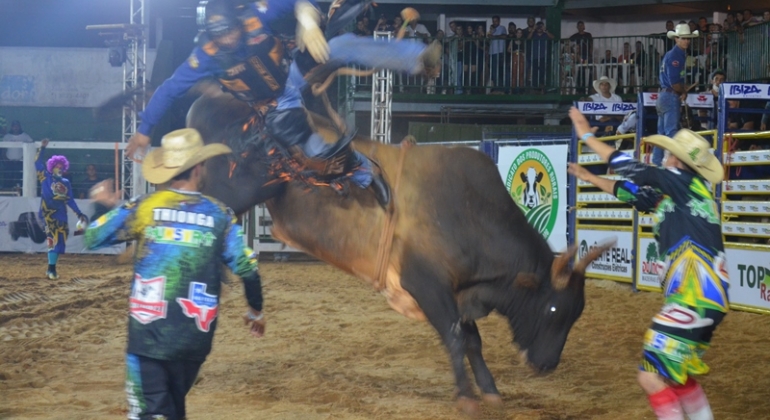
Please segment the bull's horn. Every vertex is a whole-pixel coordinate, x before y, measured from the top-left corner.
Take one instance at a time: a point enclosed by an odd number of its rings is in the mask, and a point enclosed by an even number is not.
[[[608,238],[604,243],[595,247],[579,260],[575,266],[574,271],[578,272],[583,275],[584,275],[588,265],[617,243],[617,236],[613,236]]]
[[[552,264],[551,275],[552,284],[555,290],[559,291],[567,287],[571,275],[571,271],[569,268],[569,262],[573,259],[577,252],[577,246],[572,245],[567,250],[557,257],[554,260]]]

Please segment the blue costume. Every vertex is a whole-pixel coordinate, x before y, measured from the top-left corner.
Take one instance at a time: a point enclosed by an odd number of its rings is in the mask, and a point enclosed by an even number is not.
[[[671,50],[666,53],[661,63],[659,78],[660,86],[660,91],[656,103],[656,109],[658,117],[658,134],[673,137],[680,128],[681,102],[680,96],[683,94],[674,89],[676,85],[684,84],[684,80],[686,59],[685,51],[676,45]],[[652,163],[659,166],[662,164],[664,152],[661,148],[655,147],[652,159]]]
[[[38,178],[41,183],[41,204],[38,216],[45,222],[48,248],[48,258],[49,262],[47,276],[51,279],[57,279],[56,266],[59,254],[64,254],[66,250],[66,240],[69,232],[67,214],[67,205],[77,214],[79,219],[84,220],[85,216],[78,207],[74,199],[70,182],[65,178],[48,170],[44,161],[44,147],[40,147],[35,162]],[[62,157],[58,157],[67,165],[66,160]],[[68,169],[62,167],[62,171]]]
[[[198,45],[187,60],[157,89],[142,115],[138,132],[147,136],[175,99],[181,96],[201,79],[212,77],[218,79],[224,89],[257,109],[269,108],[265,120],[268,132],[296,157],[298,152],[309,158],[325,160],[333,157],[338,151],[335,146],[324,142],[320,135],[315,133],[307,122],[301,92],[307,85],[297,61],[293,61],[288,72],[282,67],[283,43],[279,37],[293,37],[297,22],[294,13],[295,4],[300,0],[289,0],[278,2],[247,3],[236,12],[242,35],[235,50],[224,50],[205,33],[199,37]],[[379,42],[369,38],[359,38],[349,34],[329,40],[329,62],[415,73],[425,70],[423,53],[426,49],[426,45],[409,42]],[[371,163],[362,155],[355,151],[353,158],[358,169],[354,171],[351,180],[363,189],[372,183]],[[220,17],[208,11],[221,6],[211,0],[206,7],[207,25],[211,22],[211,16]],[[207,31],[212,32],[208,25]]]

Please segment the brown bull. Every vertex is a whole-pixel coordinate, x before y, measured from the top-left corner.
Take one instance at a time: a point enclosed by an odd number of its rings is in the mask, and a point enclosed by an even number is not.
[[[508,318],[515,342],[528,362],[537,372],[547,372],[557,367],[568,333],[583,311],[585,269],[588,263],[603,253],[610,245],[594,249],[571,270],[569,264],[575,254],[574,247],[557,259],[543,237],[531,226],[509,195],[493,162],[480,152],[464,147],[416,146],[404,152],[398,147],[358,138],[354,147],[379,163],[393,190],[394,216],[392,230],[386,229],[389,218],[369,191],[352,187],[349,196],[341,196],[329,188],[310,189],[296,181],[264,187],[271,177],[267,173],[267,160],[257,146],[250,149],[247,160],[234,167],[225,156],[208,162],[205,193],[225,202],[240,214],[264,199],[273,219],[273,235],[278,239],[329,263],[381,289],[393,309],[410,318],[427,320],[437,331],[449,353],[455,377],[460,408],[472,413],[479,409],[463,363],[466,356],[486,402],[500,403],[499,393],[482,356],[482,342],[475,321],[495,310]],[[208,143],[231,138],[221,127],[238,127],[238,120],[248,115],[248,109],[235,100],[201,97],[188,114],[189,125],[199,129]],[[378,272],[378,263],[386,268]]]

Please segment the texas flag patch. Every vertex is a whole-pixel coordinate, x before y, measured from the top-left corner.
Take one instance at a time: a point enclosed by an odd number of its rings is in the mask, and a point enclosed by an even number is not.
[[[198,329],[204,332],[209,332],[211,324],[217,316],[218,310],[218,296],[206,293],[207,286],[205,283],[191,282],[187,299],[183,298],[177,298],[176,300],[182,308],[184,314],[189,317],[194,318]]]

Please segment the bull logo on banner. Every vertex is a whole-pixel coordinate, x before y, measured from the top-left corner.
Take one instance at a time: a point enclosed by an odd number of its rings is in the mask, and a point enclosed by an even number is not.
[[[526,149],[515,158],[508,172],[506,180],[506,186],[511,196],[527,217],[528,222],[532,225],[548,240],[556,222],[559,205],[557,178],[552,163],[546,155],[537,149]]]

